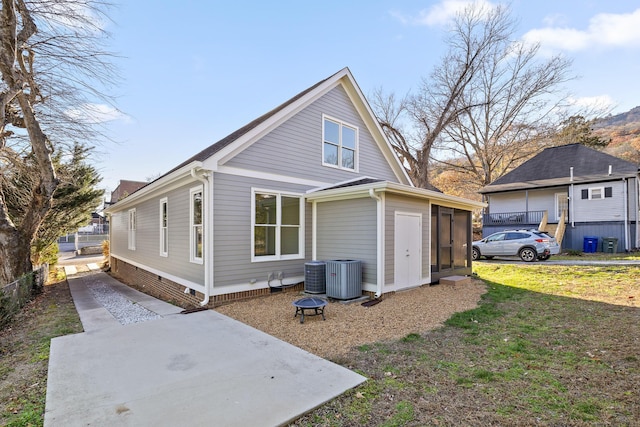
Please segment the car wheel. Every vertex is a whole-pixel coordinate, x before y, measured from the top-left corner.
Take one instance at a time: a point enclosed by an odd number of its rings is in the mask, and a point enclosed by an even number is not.
[[[524,248],[519,251],[519,257],[520,257],[522,261],[528,262],[532,262],[536,260],[537,258],[537,253],[534,249],[527,247]]]
[[[540,259],[538,260],[545,261],[549,259],[551,255],[544,255],[537,258]]]
[[[480,256],[481,256],[480,252],[476,247],[472,248],[472,260],[474,261],[479,260]]]

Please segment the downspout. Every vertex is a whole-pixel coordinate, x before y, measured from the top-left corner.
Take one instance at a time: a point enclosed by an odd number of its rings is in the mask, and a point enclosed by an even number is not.
[[[312,260],[317,260],[317,201],[313,200],[312,203]]]
[[[569,214],[571,219],[571,227],[575,229],[574,208],[574,190],[573,177],[574,179],[573,172],[573,167],[570,167],[570,182],[571,180],[570,191],[569,210],[570,210]]]
[[[629,250],[629,238],[630,234],[629,232],[628,209],[628,197],[627,178],[622,178],[623,185],[624,219],[624,227],[625,247],[625,251],[628,252]]]
[[[374,189],[369,189],[369,196],[376,201],[377,221],[377,272],[376,271],[377,279],[375,298],[378,298],[382,295],[384,279],[384,257],[383,248],[384,226],[383,220],[384,216],[384,208],[381,197],[375,194]]]
[[[210,286],[212,282],[213,238],[213,225],[211,221],[211,209],[212,203],[208,199],[210,196],[210,182],[208,178],[211,176],[211,180],[213,180],[212,176],[205,172],[200,175],[196,172],[198,168],[194,167],[191,171],[191,176],[195,179],[203,183],[203,199],[204,213],[203,222],[204,226],[203,239],[204,258],[203,256],[204,270],[204,299],[200,303],[201,307],[208,305],[210,298]]]
[[[634,248],[638,248],[640,245],[640,232],[639,228],[640,222],[640,186],[638,185],[638,181],[639,177],[637,175],[634,180],[635,192],[635,209],[634,213],[635,219],[635,244]]]

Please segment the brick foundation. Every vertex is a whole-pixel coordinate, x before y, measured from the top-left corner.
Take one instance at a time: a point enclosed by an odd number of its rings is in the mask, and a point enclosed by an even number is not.
[[[138,267],[132,265],[116,258],[110,258],[111,275],[127,285],[140,291],[178,306],[186,308],[200,307],[200,303],[204,298],[203,293],[197,292],[193,295],[184,293],[185,286],[179,284]],[[220,295],[211,296],[207,307],[211,308],[235,301],[263,296],[271,294],[271,290],[266,288]],[[303,284],[299,284],[282,289],[283,292],[299,292],[303,291]]]

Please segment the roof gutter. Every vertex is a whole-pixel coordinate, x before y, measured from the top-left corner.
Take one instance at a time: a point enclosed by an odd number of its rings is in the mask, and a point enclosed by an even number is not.
[[[377,236],[376,240],[377,246],[377,273],[376,271],[377,279],[375,298],[378,298],[382,295],[384,279],[384,255],[383,251],[384,245],[384,201],[382,196],[378,196],[372,187],[369,191],[369,196],[376,201],[377,223]]]
[[[108,207],[104,212],[110,214],[125,209],[131,205],[138,203],[152,196],[155,191],[173,182],[189,176],[191,170],[202,167],[202,162],[196,161],[157,179],[146,185],[125,198]]]
[[[213,177],[210,171],[204,170],[195,165],[190,171],[191,176],[195,179],[203,183],[203,204],[204,208],[203,219],[204,228],[203,237],[203,248],[204,254],[203,258],[204,276],[204,299],[200,303],[201,307],[209,304],[213,272],[213,244],[209,245],[210,242],[213,243],[213,225],[211,219],[211,212],[212,204],[208,199],[211,194],[210,188]]]
[[[477,209],[486,207],[487,203],[475,201],[430,190],[408,186],[403,184],[394,183],[387,181],[379,181],[379,182],[348,187],[316,191],[306,194],[306,199],[311,201],[316,200],[320,201],[329,200],[337,200],[341,198],[352,198],[355,196],[365,197],[370,196],[370,190],[372,189],[377,192],[384,191],[416,197],[426,198],[433,201],[447,204],[447,206],[465,209]]]

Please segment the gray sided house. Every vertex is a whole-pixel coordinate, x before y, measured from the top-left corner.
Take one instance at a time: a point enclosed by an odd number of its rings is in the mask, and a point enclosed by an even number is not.
[[[269,293],[272,287],[298,284],[304,280],[305,263],[314,260],[361,260],[363,292],[375,295],[435,282],[445,275],[471,273],[471,211],[485,205],[438,192],[413,187],[349,70],[345,68],[313,86],[182,163],[164,175],[109,208],[107,212],[111,217],[111,267],[114,274],[166,299],[207,305]]]
[[[590,245],[593,237],[599,238],[596,250],[626,251],[640,247],[639,223],[639,170],[638,165],[587,147],[580,144],[572,144],[546,149],[517,168],[480,190],[488,203],[483,219],[483,236],[506,229],[519,228],[538,228],[540,224],[553,234],[558,228],[563,249],[584,250],[586,241]],[[603,241],[607,242],[607,247],[602,246]]]

